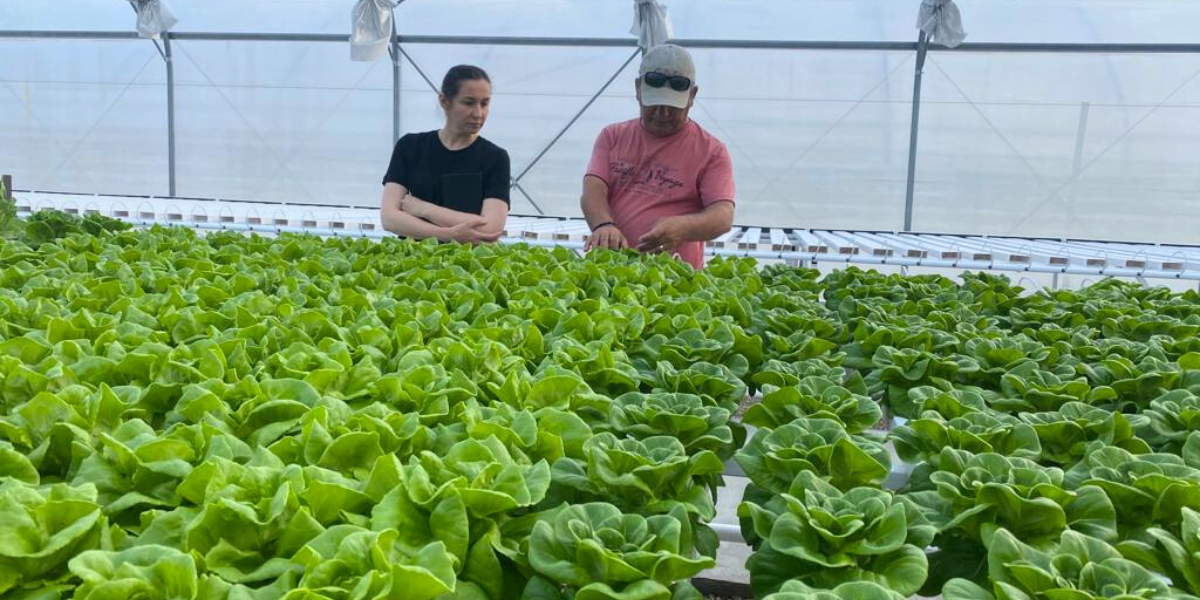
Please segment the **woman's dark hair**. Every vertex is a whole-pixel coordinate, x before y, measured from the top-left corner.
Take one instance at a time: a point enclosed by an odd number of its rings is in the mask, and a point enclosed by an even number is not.
[[[464,81],[479,80],[483,80],[491,83],[488,74],[482,69],[478,67],[469,65],[459,65],[451,68],[446,74],[442,82],[441,91],[442,95],[449,99],[453,99],[459,92]]]

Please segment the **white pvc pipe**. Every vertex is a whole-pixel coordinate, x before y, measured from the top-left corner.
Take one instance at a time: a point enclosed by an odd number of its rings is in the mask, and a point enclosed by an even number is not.
[[[978,261],[962,259],[937,259],[896,256],[888,257],[865,255],[789,252],[705,248],[705,255],[781,260],[796,260],[831,263],[910,266],[971,270],[996,270],[1008,272],[1033,272],[1135,278],[1139,277],[1161,279],[1200,280],[1200,271],[1192,270],[1171,271],[1113,267],[1086,267],[1074,265],[1052,266],[1047,264],[1007,263],[1000,261]],[[286,233],[309,234],[327,237],[347,237],[377,239],[391,238],[394,234],[384,230],[342,229],[282,226],[262,224],[161,221],[129,217],[118,219],[142,227],[163,225],[213,231],[235,231],[274,234]],[[522,243],[538,247],[563,247],[574,250],[582,250],[585,243],[577,241],[562,241],[508,237],[500,239],[501,243],[510,244]],[[28,212],[22,212],[20,216],[29,216]]]
[[[738,543],[745,543],[739,525],[734,525],[718,523],[712,523],[708,525],[717,535],[718,539],[723,542]]]

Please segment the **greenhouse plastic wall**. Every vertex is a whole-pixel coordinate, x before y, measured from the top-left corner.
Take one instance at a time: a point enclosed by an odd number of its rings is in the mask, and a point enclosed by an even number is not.
[[[1122,54],[1057,55],[1035,54],[960,55],[933,53],[925,70],[917,188],[917,229],[940,230],[960,228],[992,234],[1034,235],[1185,242],[1200,240],[1200,55],[1144,55]]]
[[[1021,52],[931,52],[925,68],[914,194],[914,230],[1173,242],[1200,241],[1200,54],[1051,53]],[[690,39],[821,40],[863,44],[873,50],[695,49],[701,90],[693,117],[727,143],[737,170],[739,223],[849,229],[900,229],[903,224],[913,82],[916,2],[856,1],[678,0],[669,3],[677,35]],[[366,206],[376,204],[392,141],[392,62],[351,63],[348,44],[335,39],[348,27],[349,7],[330,2],[176,0],[181,32],[324,34],[329,41],[171,40],[175,80],[176,194],[183,196]],[[580,1],[410,0],[397,9],[402,36],[517,36],[601,38],[611,43],[589,46],[403,43],[400,129],[426,131],[441,123],[435,95],[421,73],[435,81],[454,63],[476,63],[490,70],[495,84],[495,104],[484,135],[510,150],[515,175],[526,172],[514,194],[513,212],[577,216],[579,183],[594,137],[605,124],[635,117],[633,41],[624,34],[633,15],[629,0]],[[0,39],[0,171],[15,173],[19,189],[150,195],[168,194],[165,63],[153,43],[144,40]],[[1039,17],[1027,15],[1034,2],[1009,0],[963,3],[974,42],[1126,44],[1186,42],[1200,20],[1200,8],[1169,1],[1092,3],[1038,0]],[[0,36],[18,30],[129,31],[133,19],[106,0],[80,0],[78,13],[53,22],[42,19],[34,0],[7,0],[0,8]],[[580,113],[609,79],[612,84]],[[446,19],[455,10],[471,18]]]

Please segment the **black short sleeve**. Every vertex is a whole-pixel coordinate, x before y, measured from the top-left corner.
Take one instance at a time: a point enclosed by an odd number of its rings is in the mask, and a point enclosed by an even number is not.
[[[483,197],[500,199],[511,206],[510,196],[511,182],[511,172],[510,159],[508,153],[499,147],[495,147],[495,156],[485,173]]]
[[[396,183],[404,186],[414,196],[439,206],[466,213],[481,214],[483,200],[490,197],[509,202],[510,160],[505,150],[483,138],[479,138],[467,148],[450,152],[438,138],[438,130],[408,134],[401,138],[394,147],[390,163],[382,184]]]
[[[411,134],[402,137],[395,145],[389,165],[388,169],[383,180],[383,185],[390,183],[395,183],[403,185],[407,188],[411,187],[408,181],[406,169],[407,160],[405,154],[411,155],[411,148],[413,144],[414,138]]]

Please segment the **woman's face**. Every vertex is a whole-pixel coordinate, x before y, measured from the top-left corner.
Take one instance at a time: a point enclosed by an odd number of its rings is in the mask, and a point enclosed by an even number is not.
[[[454,132],[467,135],[477,135],[486,121],[489,110],[491,98],[491,86],[488,81],[481,79],[461,81],[457,95],[452,98],[441,97],[440,101],[446,115],[448,129]]]

